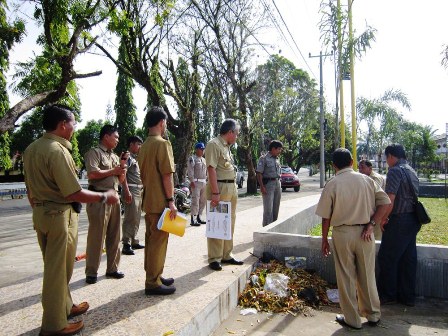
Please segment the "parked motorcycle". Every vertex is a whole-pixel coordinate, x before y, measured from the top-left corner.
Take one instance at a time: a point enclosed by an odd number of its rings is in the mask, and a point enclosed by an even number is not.
[[[179,211],[185,213],[190,212],[191,206],[191,195],[189,187],[189,183],[188,181],[176,186],[174,189],[174,199],[176,207]]]

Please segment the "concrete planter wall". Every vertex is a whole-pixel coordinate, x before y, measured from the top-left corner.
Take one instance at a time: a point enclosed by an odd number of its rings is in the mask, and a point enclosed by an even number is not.
[[[314,215],[319,195],[289,201],[282,204],[282,210],[290,211],[291,216],[285,220],[275,222],[254,233],[254,254],[261,257],[264,252],[269,252],[279,260],[283,260],[288,256],[307,257],[307,268],[315,270],[322,278],[331,283],[336,283],[334,264],[332,255],[326,258],[321,255],[321,237],[313,237],[306,234],[310,228],[321,222],[320,217]],[[417,249],[418,258],[417,271],[417,284],[416,292],[418,296],[422,296],[448,299],[448,247],[435,245],[428,245],[418,244]],[[376,242],[377,253],[381,242]]]

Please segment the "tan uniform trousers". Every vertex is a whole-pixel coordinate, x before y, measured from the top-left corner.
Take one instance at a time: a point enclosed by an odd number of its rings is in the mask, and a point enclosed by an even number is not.
[[[232,240],[226,240],[211,238],[207,238],[208,252],[208,264],[216,261],[219,262],[222,260],[228,260],[233,258],[232,249],[233,251],[233,237],[236,218],[236,208],[238,195],[236,183],[226,183],[218,182],[218,186],[220,193],[220,201],[224,201],[231,202],[231,219],[232,223],[231,227],[232,231]],[[208,183],[206,189],[207,199],[211,201],[211,189]]]
[[[105,245],[107,258],[107,264],[106,273],[112,273],[118,270],[120,258],[119,244],[120,242],[120,224],[121,216],[119,203],[111,205],[100,203],[89,203],[87,206],[87,212],[89,223],[86,252],[86,268],[85,272],[86,276],[97,276],[98,269],[100,264],[104,241]]]
[[[361,316],[365,317],[370,321],[375,322],[379,320],[381,315],[380,310],[380,303],[376,285],[375,272],[375,244],[374,240],[367,242],[361,239],[361,234],[364,227],[357,225],[353,226],[345,225],[333,227],[333,240],[335,265],[340,305],[347,323],[352,326],[358,328],[362,327]]]
[[[139,239],[137,238],[141,217],[142,196],[142,192],[140,188],[133,187],[129,187],[130,191],[132,195],[132,200],[129,204],[124,201],[124,193],[123,193],[124,215],[122,227],[122,244],[130,244],[134,245],[139,243]]]
[[[59,205],[52,203],[43,203],[45,204],[33,207],[33,221],[40,247],[43,255],[44,267],[42,298],[43,313],[42,324],[42,330],[47,331],[57,331],[67,327],[67,317],[70,313],[73,303],[68,284],[69,283],[73,272],[78,236],[78,214],[74,211],[70,205]]]
[[[163,273],[166,256],[169,233],[162,231],[157,228],[157,224],[161,214],[154,214],[146,213],[145,218],[146,225],[145,242],[145,258],[144,263],[146,274],[145,289],[152,289],[161,286],[162,284],[160,277]]]
[[[201,182],[198,181],[194,182],[195,186],[192,190],[191,212],[191,215],[195,216],[197,215],[201,215],[206,205],[205,182]]]

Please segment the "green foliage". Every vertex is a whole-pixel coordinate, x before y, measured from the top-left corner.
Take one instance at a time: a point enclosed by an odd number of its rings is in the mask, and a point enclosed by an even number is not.
[[[119,153],[127,149],[127,138],[132,135],[135,135],[137,118],[136,111],[136,107],[133,102],[132,91],[134,87],[134,82],[131,78],[121,71],[118,71],[118,76],[116,88],[116,95],[114,108],[116,115],[115,125],[118,129],[120,140],[116,150]],[[125,46],[123,42],[121,42],[119,48],[119,62],[125,62],[126,54],[124,50]]]
[[[42,108],[37,108],[32,113],[25,116],[23,122],[20,124],[20,128],[16,130],[12,133],[12,139],[11,148],[12,152],[18,151],[22,154],[26,148],[32,142],[42,136],[44,132],[42,125]]]
[[[15,43],[20,43],[25,32],[25,26],[23,20],[16,20],[11,24],[8,23],[6,15],[7,4],[5,0],[0,0],[0,118],[4,116],[9,107],[9,99],[6,87],[7,85],[5,75],[9,68],[9,52]],[[9,132],[5,132],[4,134],[0,134],[0,169],[3,169],[7,170],[12,168],[12,163],[10,153],[10,148],[11,138]]]
[[[297,170],[306,162],[311,164],[310,160],[318,159],[319,137],[318,130],[319,126],[317,109],[319,105],[316,84],[305,71],[296,68],[292,62],[281,56],[274,55],[264,64],[259,66],[256,71],[256,85],[250,96],[254,112],[252,116],[252,132],[261,146],[260,150],[266,150],[269,143],[272,139],[277,139],[283,142],[285,147],[281,161]]]
[[[90,120],[83,129],[77,131],[76,134],[76,139],[77,137],[79,152],[83,163],[83,158],[86,152],[92,148],[98,145],[99,141],[99,137],[100,131],[104,123],[102,120],[97,121],[95,120]]]
[[[72,149],[72,153],[71,153],[76,166],[77,167],[81,167],[83,160],[79,152],[79,150],[77,136],[76,131],[71,138]]]
[[[446,200],[442,198],[418,198],[424,205],[431,217],[431,224],[423,225],[417,236],[417,243],[422,244],[428,244],[448,246],[448,204]],[[322,232],[322,227],[320,222],[310,230],[309,234],[313,236],[321,236]],[[329,235],[331,235],[331,231]]]

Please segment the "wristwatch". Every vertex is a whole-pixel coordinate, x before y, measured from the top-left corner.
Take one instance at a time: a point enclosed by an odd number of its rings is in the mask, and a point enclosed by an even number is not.
[[[371,224],[373,225],[371,226],[376,226],[376,222],[372,219],[368,222]]]

